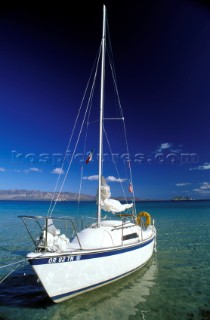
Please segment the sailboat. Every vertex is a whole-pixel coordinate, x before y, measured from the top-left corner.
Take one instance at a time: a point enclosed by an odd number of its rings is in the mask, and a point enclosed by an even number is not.
[[[101,52],[100,56],[101,62],[100,103],[99,140],[98,190],[97,195],[97,208],[96,219],[88,224],[80,223],[76,220],[70,217],[56,217],[50,214],[46,217],[36,216],[20,216],[33,242],[35,247],[33,252],[28,253],[26,257],[39,279],[49,297],[56,303],[63,301],[86,292],[111,283],[128,275],[142,267],[147,263],[152,256],[156,246],[156,229],[149,213],[145,212],[136,213],[135,202],[127,203],[122,203],[118,200],[112,199],[109,185],[103,175],[103,145],[104,97],[105,67],[106,41],[106,24],[107,18],[106,7],[103,5],[103,20],[102,29]],[[102,210],[107,212],[107,215],[111,214],[113,218],[102,218]],[[36,227],[31,231],[31,222],[35,222]],[[131,179],[130,188],[130,192],[133,192],[133,185]],[[33,233],[38,230],[39,236],[35,237]]]

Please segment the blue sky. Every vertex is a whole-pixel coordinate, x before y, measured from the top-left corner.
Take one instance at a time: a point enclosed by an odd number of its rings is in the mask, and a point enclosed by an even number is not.
[[[210,27],[210,8],[204,2],[194,1],[153,1],[126,2],[118,1],[107,1],[108,17],[120,97],[125,119],[135,194],[140,199],[169,199],[181,195],[197,199],[210,197],[210,152],[208,140],[210,136],[210,45],[209,41]],[[53,191],[56,183],[61,163],[93,63],[100,43],[102,10],[101,2],[79,2],[69,10],[66,4],[56,5],[48,1],[38,1],[33,6],[29,3],[1,6],[0,25],[1,34],[0,51],[0,112],[0,189],[31,189],[47,191]],[[89,151],[94,149],[93,161],[83,168],[83,193],[96,194],[97,182],[94,178],[97,174],[97,128],[93,126],[84,156],[80,156],[85,152],[81,143],[78,147],[63,191],[78,192],[79,188],[81,167]],[[113,122],[107,125],[111,133],[109,138],[112,142],[112,150],[118,163],[122,183],[127,194],[129,180],[125,166],[125,150],[118,135],[118,125]],[[107,157],[104,163],[104,174],[108,179],[113,195],[120,195],[119,178],[112,167],[110,150],[106,149]],[[113,116],[110,96],[108,92],[106,115]],[[62,171],[68,170],[66,164]],[[69,154],[74,149],[71,145]]]

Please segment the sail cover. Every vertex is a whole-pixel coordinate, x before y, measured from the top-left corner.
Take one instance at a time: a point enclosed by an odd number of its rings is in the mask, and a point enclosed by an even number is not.
[[[108,212],[117,213],[124,211],[127,209],[131,208],[133,205],[133,203],[127,204],[121,204],[120,201],[114,199],[110,199],[111,195],[110,188],[107,184],[105,179],[102,175],[101,182],[101,207],[104,211]]]

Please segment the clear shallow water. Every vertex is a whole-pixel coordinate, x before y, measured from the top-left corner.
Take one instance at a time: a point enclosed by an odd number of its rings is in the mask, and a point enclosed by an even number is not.
[[[137,203],[138,212],[144,210],[150,212],[155,221],[158,233],[157,246],[158,251],[145,267],[130,276],[115,283],[74,298],[60,304],[53,304],[48,298],[28,265],[16,271],[0,285],[0,318],[9,320],[18,319],[72,319],[76,320],[85,319],[111,319],[134,320],[139,319],[154,320],[206,320],[210,318],[210,202],[203,202],[192,201],[188,202],[153,202]],[[43,202],[0,202],[0,265],[16,261],[22,260],[26,252],[30,251],[33,247],[21,221],[17,216],[21,214],[36,215],[46,214],[50,203]],[[77,203],[58,203],[56,215],[77,215]],[[86,202],[81,204],[82,215],[92,215],[96,210],[95,204]],[[0,277],[10,270],[0,269]]]

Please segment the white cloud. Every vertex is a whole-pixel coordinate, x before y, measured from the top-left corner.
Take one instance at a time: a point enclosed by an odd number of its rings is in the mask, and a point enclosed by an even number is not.
[[[109,176],[105,179],[108,181],[115,182],[123,182],[127,180],[125,179],[117,178],[113,176]]]
[[[43,171],[37,168],[33,167],[33,168],[28,169],[33,172],[41,172]]]
[[[160,147],[162,149],[168,149],[174,146],[172,145],[174,144],[170,143],[165,142],[167,143],[162,143]]]
[[[61,168],[57,168],[53,169],[54,170],[50,173],[57,174],[64,174],[64,170]]]
[[[164,142],[166,143],[161,143],[159,147],[157,149],[158,152],[163,152],[163,151],[171,149],[173,146],[173,144],[172,143]]]
[[[7,170],[5,168],[1,167],[0,168],[0,172],[5,172]]]
[[[180,153],[182,150],[183,145],[182,147],[182,145],[178,145],[178,147],[174,146],[174,144],[173,143],[165,142],[163,144],[162,142],[158,148],[157,148],[156,152],[163,153],[163,152],[167,152]]]
[[[113,176],[108,176],[106,179],[107,182],[123,182],[127,180],[125,179],[117,178]],[[98,175],[94,175],[90,176],[86,176],[82,178],[85,180],[94,181],[94,180],[98,180]]]
[[[203,182],[200,188],[203,190],[205,190],[210,189],[210,184],[207,182]]]
[[[190,183],[177,183],[176,186],[178,187],[182,187],[187,186],[192,184]]]
[[[206,163],[208,162],[204,163],[203,165],[196,167],[188,169],[191,170],[191,171],[194,170],[210,170],[210,163]]]
[[[24,171],[25,173],[34,172],[42,172],[42,170],[38,168],[33,167],[25,170]],[[21,172],[17,170],[16,170],[16,172]]]
[[[98,175],[94,175],[90,176],[86,176],[82,178],[85,180],[94,181],[94,180],[98,180]]]
[[[196,188],[192,191],[199,193],[201,195],[210,195],[210,183],[208,182],[203,182],[199,188]]]

